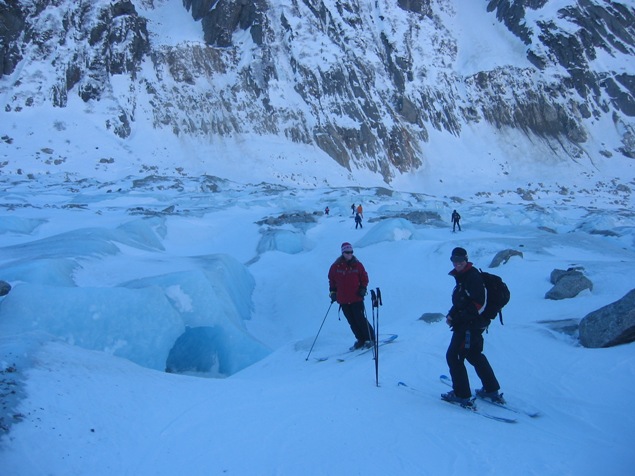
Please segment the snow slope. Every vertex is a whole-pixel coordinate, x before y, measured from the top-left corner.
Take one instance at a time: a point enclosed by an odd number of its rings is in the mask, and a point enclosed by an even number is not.
[[[545,189],[529,202],[513,194],[466,199],[461,204],[447,197],[360,188],[293,189],[221,183],[217,192],[201,191],[200,182],[183,182],[181,188],[150,182],[143,188],[124,181],[108,185],[37,183],[17,178],[3,183],[2,198],[6,219],[0,223],[0,278],[12,283],[13,289],[0,303],[0,360],[3,426],[11,425],[0,441],[0,465],[8,475],[120,475],[227,474],[293,475],[478,474],[562,475],[627,474],[635,461],[630,443],[635,435],[635,417],[629,406],[635,380],[633,344],[605,349],[584,349],[573,336],[559,332],[543,321],[577,321],[589,312],[620,298],[634,286],[629,277],[635,257],[632,204],[628,195],[621,197],[630,207],[613,204],[615,193],[561,195]],[[488,408],[519,419],[515,425],[488,420],[441,402],[439,375],[447,372],[444,355],[451,334],[443,321],[429,323],[419,319],[425,313],[446,313],[453,282],[448,275],[451,248],[464,245],[476,265],[486,269],[496,252],[510,248],[524,253],[496,270],[513,290],[504,325],[493,322],[484,347],[510,402],[537,407],[543,415],[536,419]],[[383,306],[367,313],[378,320],[380,333],[398,333],[395,343],[381,347],[378,387],[371,353],[344,361],[313,359],[344,351],[354,340],[346,322],[329,303],[326,274],[343,241],[350,241],[370,274],[371,286],[382,290]],[[164,373],[160,367],[175,337],[189,325],[222,328],[215,364],[208,372]],[[545,301],[550,271],[581,265],[595,287],[570,300]],[[365,228],[355,231],[349,205],[363,203]],[[451,233],[449,214],[456,207],[464,218],[461,233]],[[405,220],[401,214],[416,211],[430,213],[427,223]],[[274,222],[283,213],[303,216],[296,224]],[[419,396],[396,386],[399,380],[421,389]],[[616,230],[617,236],[594,234],[592,230]],[[469,367],[473,388],[480,384]],[[331,215],[320,213],[328,204]]]

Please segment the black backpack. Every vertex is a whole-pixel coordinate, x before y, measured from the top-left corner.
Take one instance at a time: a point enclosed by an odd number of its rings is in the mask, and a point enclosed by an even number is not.
[[[493,320],[495,319],[498,314],[501,324],[503,324],[502,308],[510,301],[510,292],[508,287],[499,276],[480,270],[486,290],[486,304],[481,316]]]

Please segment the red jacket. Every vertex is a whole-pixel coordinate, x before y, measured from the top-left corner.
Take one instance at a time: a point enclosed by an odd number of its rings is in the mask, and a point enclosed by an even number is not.
[[[354,256],[348,263],[345,258],[341,256],[331,265],[328,275],[329,285],[330,292],[336,291],[336,299],[339,304],[347,304],[362,301],[363,297],[359,295],[359,288],[367,288],[369,281],[367,272],[361,262]]]

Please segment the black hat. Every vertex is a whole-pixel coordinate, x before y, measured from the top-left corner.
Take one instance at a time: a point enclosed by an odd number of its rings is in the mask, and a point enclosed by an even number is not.
[[[467,256],[467,252],[464,248],[458,247],[457,247],[452,250],[451,259],[450,257],[451,261],[467,261],[468,257]]]

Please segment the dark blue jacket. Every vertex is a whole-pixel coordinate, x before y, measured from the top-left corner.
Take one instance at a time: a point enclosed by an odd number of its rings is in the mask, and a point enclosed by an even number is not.
[[[454,330],[465,330],[471,328],[485,328],[489,323],[485,318],[481,319],[479,312],[484,307],[486,296],[484,283],[480,272],[475,268],[471,262],[468,262],[466,267],[462,272],[458,273],[454,269],[448,274],[454,277],[456,283],[452,295],[452,307],[449,312],[452,319],[452,326]]]

